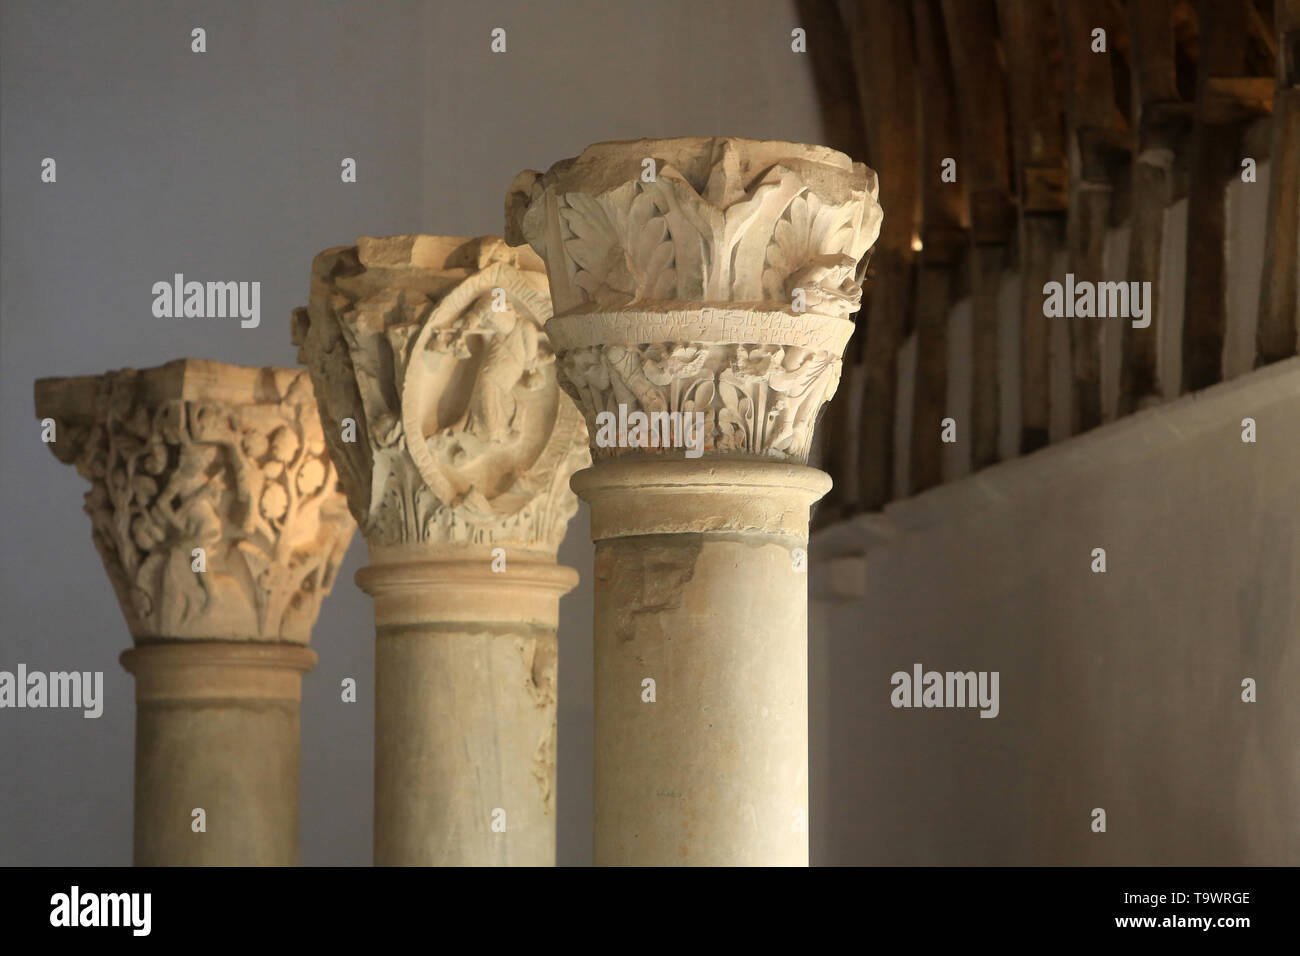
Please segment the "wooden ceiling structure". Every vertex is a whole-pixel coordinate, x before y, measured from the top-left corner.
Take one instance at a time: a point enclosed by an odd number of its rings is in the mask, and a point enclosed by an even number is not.
[[[1300,224],[1300,0],[795,0],[807,38],[828,144],[866,163],[878,172],[885,219],[845,370],[857,364],[864,386],[856,409],[852,390],[842,384],[824,423],[823,465],[838,485],[819,516],[823,522],[882,507],[899,495],[893,480],[899,349],[914,334],[916,350],[908,483],[913,494],[944,481],[941,430],[948,393],[948,319],[956,300],[971,297],[971,415],[962,440],[973,471],[999,461],[1000,434],[998,290],[1004,271],[1022,274],[1018,453],[1027,454],[1048,443],[1050,414],[1050,321],[1069,322],[1071,435],[1102,424],[1100,325],[1098,318],[1045,319],[1042,290],[1060,254],[1078,280],[1148,281],[1159,302],[1166,207],[1183,197],[1188,203],[1180,394],[1220,382],[1228,317],[1225,197],[1229,181],[1241,175],[1245,132],[1271,114],[1269,204],[1256,337],[1256,367],[1295,355]],[[1158,379],[1156,327],[1134,328],[1123,322],[1119,414],[1128,414],[1161,400],[1168,389]],[[1105,230],[1127,221],[1131,234],[1124,275],[1103,274]],[[956,159],[955,183],[941,176],[945,159]]]

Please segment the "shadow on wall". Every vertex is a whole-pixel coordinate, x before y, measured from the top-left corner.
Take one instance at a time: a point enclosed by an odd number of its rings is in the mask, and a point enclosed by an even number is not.
[[[1300,863],[1300,759],[1300,704],[1285,689],[1300,679],[1300,564],[1295,557],[1300,515],[1300,360],[1292,359],[918,496],[875,515],[828,528],[813,541],[815,581],[835,555],[864,552],[853,598],[813,604],[814,728],[814,781],[813,862],[825,864],[1288,865]],[[926,671],[998,671],[999,716],[986,720],[973,708],[895,708],[891,675],[920,663]],[[1255,419],[1257,442],[1242,441],[1246,417]],[[1256,702],[1243,701],[1245,680],[1254,681]],[[1105,810],[1105,832],[1096,832],[1097,809]]]

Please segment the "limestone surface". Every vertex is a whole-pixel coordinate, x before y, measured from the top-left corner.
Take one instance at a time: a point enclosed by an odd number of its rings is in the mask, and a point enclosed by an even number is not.
[[[466,238],[413,235],[358,239],[356,246],[325,250],[313,262],[310,304],[294,312],[293,338],[316,386],[326,439],[339,470],[351,509],[371,547],[440,545],[507,546],[554,555],[576,506],[567,478],[587,461],[582,417],[557,387],[554,354],[542,328],[551,313],[541,261],[527,249],[511,250],[497,237]]]
[[[149,370],[124,369],[97,376],[40,379],[35,385],[37,417],[55,422],[54,454],[92,483],[85,500],[93,537],[133,637],[138,641],[188,639],[308,642],[323,598],[330,590],[355,525],[348,514],[325,443],[309,378],[299,369],[245,367],[184,358]]]
[[[52,452],[92,482],[85,500],[94,539],[136,644],[121,660],[136,679],[134,858],[136,865],[294,865],[297,861],[300,678],[317,660],[305,645],[355,527],[326,449],[309,376],[297,369],[244,367],[184,358],[147,370],[126,369],[97,376],[38,380],[35,387],[37,416],[53,424]]]
[[[541,173],[518,175],[507,198],[507,237],[530,244],[545,261],[557,314],[545,325],[561,366],[561,383],[587,416],[594,466],[575,475],[574,488],[591,506],[595,559],[595,859],[602,865],[806,865],[808,860],[807,543],[809,507],[831,487],[829,477],[806,466],[818,411],[835,390],[870,248],[882,223],[874,173],[832,149],[779,142],[698,138],[597,144]],[[635,417],[699,421],[705,441],[689,450],[637,433]]]
[[[554,354],[543,327],[552,314],[542,262],[528,249],[512,250],[496,237],[397,236],[359,239],[355,247],[326,250],[313,263],[310,303],[294,315],[294,338],[315,382],[325,434],[372,557],[356,581],[376,602],[375,862],[387,865],[553,865],[555,858],[556,634],[560,597],[578,581],[574,570],[556,565],[554,556],[577,505],[569,477],[590,462],[583,416],[559,387]]]
[[[859,307],[868,251],[879,232],[882,217],[875,174],[839,152],[818,146],[727,138],[686,138],[599,143],[541,173],[527,171],[516,177],[506,200],[508,239],[529,243],[546,262],[556,314],[546,328],[560,359],[562,385],[583,409],[591,434],[596,434],[598,414],[626,407],[648,413],[704,414],[707,454],[807,462],[817,412],[838,387],[842,351],[854,328],[849,317]],[[595,458],[658,453],[642,447],[602,444],[592,448]]]

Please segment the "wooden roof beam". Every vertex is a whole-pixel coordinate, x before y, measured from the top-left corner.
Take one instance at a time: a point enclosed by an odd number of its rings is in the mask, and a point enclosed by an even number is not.
[[[912,243],[919,226],[920,194],[920,160],[915,49],[910,6],[893,0],[862,0],[844,7],[870,149],[867,160],[879,175],[881,205],[886,213],[872,259],[873,278],[863,361],[865,384],[860,420],[859,502],[867,511],[879,510],[896,495],[893,483],[898,353],[910,318],[915,254]]]
[[[922,154],[921,198],[922,208],[920,263],[915,302],[916,362],[913,397],[910,467],[910,491],[914,494],[941,483],[943,460],[942,421],[947,415],[948,321],[954,298],[955,268],[968,241],[965,181],[961,175],[945,182],[945,161],[954,161],[953,173],[964,166],[959,129],[959,113],[939,0],[912,0],[919,82]]]
[[[1129,6],[1133,74],[1138,116],[1134,138],[1134,160],[1132,167],[1130,234],[1126,277],[1129,281],[1150,282],[1152,311],[1162,298],[1161,275],[1165,214],[1172,197],[1172,169],[1178,144],[1191,120],[1191,106],[1181,103],[1178,85],[1176,41],[1173,23],[1177,0],[1144,0]],[[1162,400],[1163,392],[1158,377],[1158,326],[1154,321],[1144,329],[1135,329],[1129,321],[1122,325],[1119,412],[1122,416]]]
[[[847,30],[836,0],[797,0],[800,25],[806,30],[808,55],[823,119],[825,144],[848,154],[856,161],[865,161],[869,155],[865,123]],[[851,379],[866,336],[866,295],[862,309],[853,318],[858,327],[845,352],[843,382],[826,408],[824,424],[818,431],[822,441],[820,465],[833,479],[832,490],[816,507],[814,517],[818,526],[848,516],[853,510],[857,489],[858,460],[855,451],[857,447],[858,410],[852,406]]]
[[[971,463],[975,470],[997,462],[1000,425],[998,287],[1007,258],[1008,246],[1015,223],[1008,146],[1007,80],[998,47],[997,13],[992,0],[942,0],[942,12],[954,70],[954,86],[960,113],[960,127],[965,184],[971,230],[970,266],[971,272],[973,360],[972,379]]]
[[[1021,407],[1020,451],[1023,455],[1048,444],[1050,433],[1050,326],[1043,314],[1042,288],[1052,277],[1053,258],[1063,241],[1068,197],[1063,116],[1065,105],[1053,58],[1059,49],[1059,37],[1051,6],[1038,0],[998,0],[1010,81],[1010,96],[1019,206],[1019,236],[1021,283],[1020,373]]]
[[[1223,348],[1226,332],[1226,183],[1241,170],[1241,124],[1217,122],[1218,86],[1214,79],[1245,75],[1247,39],[1245,4],[1220,0],[1201,0],[1198,9],[1200,24],[1200,55],[1195,119],[1192,136],[1189,179],[1181,391],[1198,391],[1222,381]]]
[[[1100,29],[1112,34],[1106,0],[1057,0],[1066,81],[1065,92],[1067,123],[1071,139],[1069,213],[1067,230],[1068,270],[1079,283],[1104,281],[1104,242],[1114,186],[1112,156],[1117,143],[1128,142],[1116,102],[1110,46],[1103,51],[1094,50],[1093,31]],[[1072,434],[1081,433],[1102,424],[1100,320],[1091,316],[1069,318],[1072,388]]]
[[[1256,340],[1256,366],[1268,364],[1297,354],[1297,300],[1300,296],[1297,285],[1300,280],[1300,0],[1274,0],[1277,41],[1276,74],[1276,94],[1273,113],[1273,138],[1270,163],[1270,197]]]

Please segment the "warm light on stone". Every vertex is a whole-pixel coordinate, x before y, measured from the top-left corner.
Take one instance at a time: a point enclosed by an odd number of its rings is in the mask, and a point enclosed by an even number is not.
[[[130,369],[89,377],[38,380],[36,384],[36,415],[55,420],[53,452],[92,483],[85,502],[96,544],[136,645],[121,658],[137,679],[135,862],[142,865],[293,865],[297,859],[297,803],[300,679],[317,658],[305,645],[354,529],[326,451],[309,378],[301,370],[242,367],[191,359],[141,371]],[[192,829],[194,810],[202,808],[206,830]]]
[[[372,559],[356,580],[376,601],[375,863],[405,865],[554,865],[555,855],[556,632],[559,598],[577,583],[577,572],[555,563],[555,554],[577,505],[568,478],[589,462],[582,416],[558,387],[555,360],[543,328],[551,309],[542,264],[529,250],[511,250],[498,238],[397,236],[359,239],[356,246],[323,251],[313,263],[310,305],[294,313],[294,340],[315,382],[326,439]]]
[[[882,222],[874,173],[825,147],[734,139],[693,138],[596,144],[544,173],[520,173],[507,196],[507,237],[530,244],[545,260],[557,315],[545,325],[562,369],[561,384],[582,408],[594,440],[609,415],[672,413],[703,416],[703,454],[692,459],[679,447],[593,441],[594,466],[574,476],[573,488],[591,505],[596,587],[595,854],[597,864],[807,864],[807,552],[808,508],[830,488],[830,478],[806,466],[818,412],[835,391],[869,250]]]

